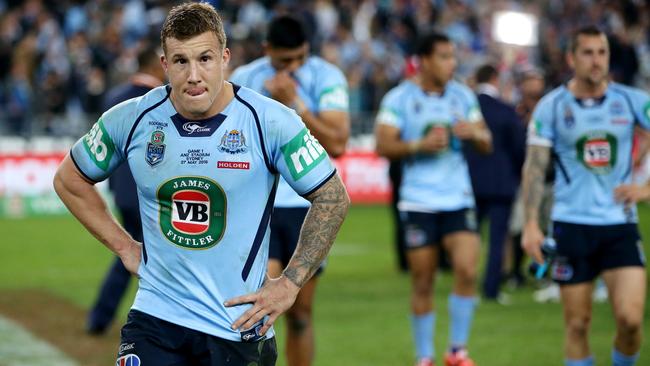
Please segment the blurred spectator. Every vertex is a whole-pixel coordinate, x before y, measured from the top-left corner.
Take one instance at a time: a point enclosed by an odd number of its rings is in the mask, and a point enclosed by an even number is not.
[[[490,223],[488,256],[483,285],[483,296],[489,300],[498,300],[500,283],[502,275],[503,251],[513,202],[521,179],[520,174],[524,158],[525,134],[524,127],[513,107],[501,99],[499,89],[499,73],[495,66],[487,64],[478,68],[475,77],[479,104],[486,123],[492,134],[493,152],[488,155],[482,155],[468,148],[464,152],[468,165],[475,197],[478,221],[488,218]]]

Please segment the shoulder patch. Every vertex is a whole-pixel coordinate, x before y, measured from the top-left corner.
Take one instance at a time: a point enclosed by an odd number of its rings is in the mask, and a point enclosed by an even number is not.
[[[107,171],[112,157],[115,151],[115,145],[104,127],[102,119],[100,118],[86,135],[83,139],[83,146],[97,167],[104,171]]]
[[[297,135],[281,148],[285,161],[294,180],[297,181],[307,174],[323,160],[326,156],[325,150],[320,144],[309,132],[305,127]]]

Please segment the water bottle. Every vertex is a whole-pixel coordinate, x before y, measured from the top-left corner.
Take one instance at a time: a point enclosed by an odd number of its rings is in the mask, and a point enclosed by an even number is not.
[[[553,260],[557,252],[557,246],[555,240],[551,237],[546,237],[543,242],[541,248],[542,254],[544,261],[542,264],[540,264],[534,261],[530,264],[529,269],[530,273],[538,280],[542,279],[545,275]]]

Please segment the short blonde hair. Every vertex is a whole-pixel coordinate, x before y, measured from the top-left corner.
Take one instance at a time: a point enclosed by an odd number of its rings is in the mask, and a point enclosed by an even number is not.
[[[166,54],[166,39],[173,38],[180,40],[185,40],[199,35],[205,32],[210,31],[216,35],[222,49],[226,47],[226,37],[222,20],[219,14],[212,5],[205,3],[185,3],[172,8],[169,13],[163,24],[161,34],[161,39],[163,50]]]

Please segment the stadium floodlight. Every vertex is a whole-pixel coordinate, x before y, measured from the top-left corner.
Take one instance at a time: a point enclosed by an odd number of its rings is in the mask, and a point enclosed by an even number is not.
[[[537,29],[538,21],[537,17],[531,14],[527,13],[511,11],[499,11],[494,13],[493,18],[493,27],[492,31],[495,41],[520,46],[535,46],[538,42]]]

